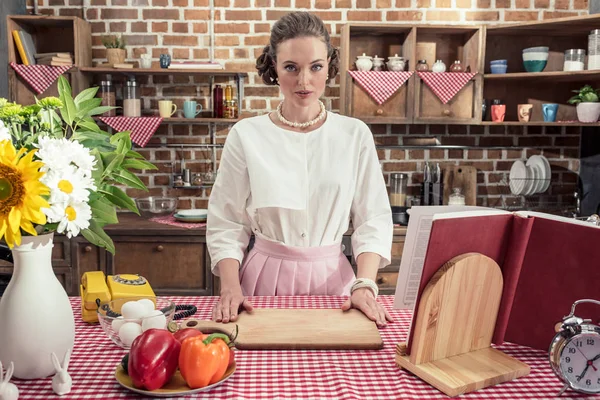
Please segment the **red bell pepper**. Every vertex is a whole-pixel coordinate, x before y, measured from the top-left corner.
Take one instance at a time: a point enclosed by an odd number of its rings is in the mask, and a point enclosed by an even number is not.
[[[166,384],[172,377],[177,369],[181,345],[173,336],[169,331],[161,329],[148,329],[135,339],[132,344],[128,364],[128,373],[135,387],[152,391],[160,388]]]
[[[180,343],[182,343],[187,337],[201,336],[204,334],[203,333],[197,329],[193,328],[185,328],[183,329],[176,331],[178,332],[173,333],[174,338]]]
[[[229,336],[218,333],[207,335],[188,338],[183,341],[179,358],[179,369],[184,379],[191,389],[200,388],[217,382],[222,379],[226,371],[230,361]]]

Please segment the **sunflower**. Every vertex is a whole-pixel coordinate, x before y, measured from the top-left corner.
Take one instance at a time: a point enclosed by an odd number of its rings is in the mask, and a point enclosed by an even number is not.
[[[21,229],[30,234],[35,236],[37,233],[33,224],[46,224],[46,218],[41,208],[50,206],[43,196],[50,194],[49,188],[40,182],[40,178],[45,174],[39,170],[43,163],[38,161],[33,161],[35,150],[28,152],[23,147],[17,152],[10,140],[5,140],[0,143],[0,240],[3,236],[10,248],[21,243]]]

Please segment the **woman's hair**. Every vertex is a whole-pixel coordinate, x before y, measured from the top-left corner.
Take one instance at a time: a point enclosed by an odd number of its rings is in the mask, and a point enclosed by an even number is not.
[[[335,78],[339,70],[339,53],[338,49],[333,47],[330,40],[330,36],[321,19],[307,12],[293,12],[280,18],[274,25],[271,31],[270,42],[263,50],[263,52],[257,59],[256,64],[256,68],[264,83],[268,85],[274,85],[278,84],[275,65],[277,49],[280,43],[290,39],[302,37],[315,37],[320,39],[327,45],[327,56],[329,60],[328,76],[328,80]]]

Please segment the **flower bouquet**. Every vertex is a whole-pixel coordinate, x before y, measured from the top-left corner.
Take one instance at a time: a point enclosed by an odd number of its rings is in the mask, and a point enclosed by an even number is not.
[[[10,248],[21,243],[21,235],[34,235],[53,232],[65,233],[69,238],[81,234],[90,242],[114,253],[114,244],[102,228],[107,224],[118,223],[116,208],[127,209],[139,214],[136,204],[119,186],[148,190],[143,183],[130,169],[157,169],[154,165],[144,160],[143,156],[133,150],[129,130],[112,135],[100,129],[93,118],[113,108],[100,105],[102,100],[96,97],[97,87],[86,89],[73,98],[68,81],[62,76],[58,80],[59,98],[49,97],[38,100],[33,105],[23,106],[0,99],[0,239],[4,239]]]

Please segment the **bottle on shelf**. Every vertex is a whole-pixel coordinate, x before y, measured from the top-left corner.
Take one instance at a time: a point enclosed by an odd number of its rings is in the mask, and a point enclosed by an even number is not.
[[[123,115],[127,117],[141,117],[141,100],[139,88],[136,81],[134,77],[130,77],[127,81],[124,88],[123,105]]]
[[[213,117],[216,118],[223,118],[223,101],[224,103],[223,94],[223,88],[218,84],[216,84],[213,90]]]
[[[116,94],[115,89],[112,83],[112,81],[108,80],[102,80],[100,86],[98,93],[98,97],[102,98],[101,106],[107,106],[116,107]],[[116,115],[116,109],[112,109],[102,114],[102,116],[108,117],[112,117]]]
[[[231,101],[233,98],[233,93],[232,86],[230,85],[226,85],[225,90],[225,101]]]

